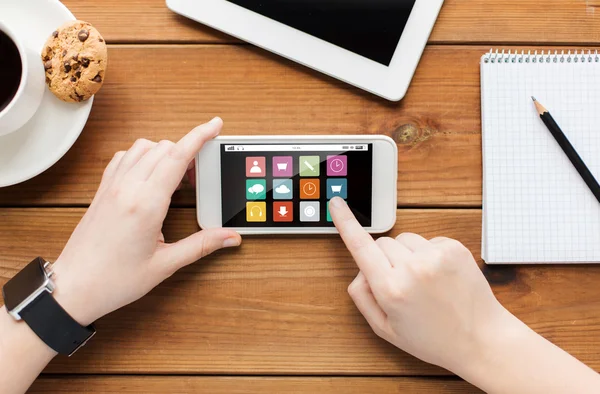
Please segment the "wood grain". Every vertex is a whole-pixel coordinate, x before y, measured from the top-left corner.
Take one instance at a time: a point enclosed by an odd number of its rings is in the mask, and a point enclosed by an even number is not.
[[[397,350],[375,336],[353,305],[346,292],[347,286],[357,273],[356,266],[337,237],[283,237],[249,238],[239,250],[223,252],[179,272],[141,300],[99,321],[97,337],[73,358],[56,358],[48,372],[75,373],[143,373],[311,375],[436,375],[447,373],[427,365]],[[537,331],[599,371],[600,336],[596,335],[600,328],[600,266],[523,266],[483,268],[497,296],[507,308]],[[39,255],[55,259],[82,214],[83,209],[0,209],[0,286],[32,258]],[[480,259],[481,210],[448,210],[399,210],[395,232],[412,231],[431,237],[443,235],[459,239]],[[166,223],[165,234],[169,240],[176,240],[197,230],[194,209],[176,209],[171,212]]]
[[[256,48],[168,11],[164,0],[62,0],[78,18],[92,22],[109,42],[109,67],[105,88],[98,94],[86,130],[70,152],[49,171],[24,184],[0,190],[0,208],[0,218],[0,287],[37,254],[54,260],[85,210],[78,208],[38,208],[60,206],[86,206],[91,202],[104,168],[116,150],[126,149],[138,138],[176,140],[194,126],[218,114],[226,120],[225,134],[389,134],[399,145],[398,203],[400,207],[481,207],[481,158],[479,57],[492,46],[515,50],[514,45],[596,46],[600,40],[599,0],[446,0],[406,99],[398,104],[390,103]],[[99,336],[72,358],[57,358],[29,392],[34,393],[128,392],[211,393],[450,393],[477,392],[472,386],[393,348],[373,334],[345,292],[358,269],[337,237],[271,237],[246,239],[240,250],[221,252],[179,272],[141,300],[98,321]],[[394,233],[411,230],[429,237],[444,235],[460,239],[473,251],[498,297],[507,308],[545,336],[600,372],[600,288],[600,266],[487,267],[480,261],[481,211],[477,209],[400,209]],[[172,209],[165,225],[167,240],[176,240],[197,231],[194,209]],[[174,206],[193,207],[194,191],[187,187],[174,196]],[[60,375],[65,374],[132,374],[128,376]],[[191,375],[253,375],[231,377]]]
[[[236,46],[111,46],[109,50],[110,63],[105,85],[96,98],[90,119],[81,137],[61,161],[45,173],[21,185],[0,190],[0,206],[63,205],[88,205],[92,200],[103,170],[116,151],[126,149],[138,138],[177,140],[190,129],[216,115],[222,116],[226,124],[223,134],[386,134],[399,143],[399,164],[398,203],[403,206],[479,206],[481,202],[481,144],[480,127],[479,58],[487,49],[483,47],[432,46],[427,49],[407,96],[401,103],[391,103],[255,48]],[[194,204],[194,190],[187,190],[178,194],[175,204],[189,206]]]
[[[526,44],[596,44],[600,39],[600,20],[597,0],[446,0],[430,39],[430,43],[486,43],[490,45]],[[178,43],[235,43],[239,41],[175,14],[168,10],[164,0],[106,0],[98,1],[64,0],[64,2],[78,18],[91,22],[98,28],[110,43],[157,43],[161,42]]]
[[[44,376],[37,380],[28,392],[29,394],[48,393],[143,393],[147,394],[162,393],[176,394],[191,393],[232,394],[262,394],[267,393],[290,394],[356,394],[375,393],[382,394],[439,393],[444,394],[461,393],[481,393],[477,389],[467,383],[457,379],[437,378],[345,378],[247,377],[189,377],[185,376],[155,377],[126,376],[120,377],[91,376],[73,377],[54,377]]]

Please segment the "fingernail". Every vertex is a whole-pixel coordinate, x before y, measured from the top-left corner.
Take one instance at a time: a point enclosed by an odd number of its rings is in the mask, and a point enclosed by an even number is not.
[[[224,241],[223,246],[225,248],[237,247],[241,245],[239,238],[229,238]]]
[[[191,170],[194,167],[195,161],[193,160],[188,164],[187,171]]]
[[[213,119],[208,122],[211,124],[217,124],[222,122],[222,119],[219,117],[214,117]]]
[[[339,197],[335,197],[330,201],[330,205],[335,208],[340,208],[346,205],[345,201],[341,198]]]

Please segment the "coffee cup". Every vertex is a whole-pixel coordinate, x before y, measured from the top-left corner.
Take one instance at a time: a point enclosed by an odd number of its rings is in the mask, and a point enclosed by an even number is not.
[[[44,67],[40,56],[31,44],[20,40],[14,29],[9,28],[6,24],[0,21],[0,136],[8,134],[18,130],[28,122],[38,109],[45,91],[45,76]]]

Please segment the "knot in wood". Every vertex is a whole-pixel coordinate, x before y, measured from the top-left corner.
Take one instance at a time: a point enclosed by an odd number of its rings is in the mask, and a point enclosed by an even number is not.
[[[393,139],[399,144],[408,144],[412,143],[418,139],[419,135],[419,129],[413,124],[406,124],[397,128],[393,133]]]

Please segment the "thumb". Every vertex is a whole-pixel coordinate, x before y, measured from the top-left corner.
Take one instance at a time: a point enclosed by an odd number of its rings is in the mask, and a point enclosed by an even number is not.
[[[160,261],[167,262],[175,271],[223,248],[237,247],[241,245],[241,236],[234,231],[220,228],[218,229],[209,229],[201,231],[168,246],[158,252]]]

